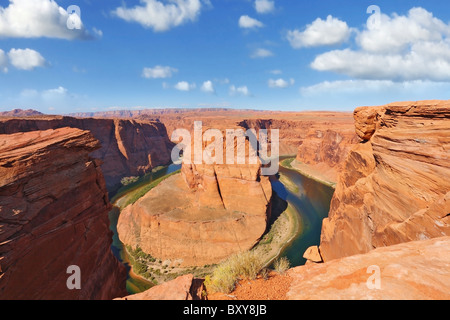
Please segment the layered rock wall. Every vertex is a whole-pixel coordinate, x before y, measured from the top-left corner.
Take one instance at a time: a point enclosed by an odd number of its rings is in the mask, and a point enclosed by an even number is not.
[[[356,132],[362,141],[351,150],[343,168],[331,205],[329,216],[323,223],[321,238],[320,251],[325,261],[367,252],[375,248],[387,246],[409,241],[422,240],[450,235],[450,101],[421,101],[392,104],[380,107],[369,107],[355,109]]]
[[[271,208],[272,189],[268,177],[261,176],[261,163],[251,164],[245,164],[183,164],[181,174],[171,177],[163,182],[134,204],[124,209],[119,217],[118,230],[121,241],[133,247],[139,246],[145,252],[159,259],[178,260],[185,266],[201,266],[218,263],[235,253],[251,249],[259,240],[266,230]]]
[[[341,117],[335,120],[336,114],[331,113],[315,118],[310,117],[303,120],[283,120],[277,119],[269,120],[257,119],[245,120],[239,124],[245,128],[262,129],[280,129],[280,154],[296,154],[296,162],[292,164],[305,172],[331,182],[337,182],[338,176],[347,155],[352,146],[358,142],[354,129],[353,121],[343,113]]]
[[[168,138],[165,126],[161,123],[156,121],[117,120],[107,119],[81,119],[69,117],[42,117],[40,118],[12,119],[0,119],[0,134],[5,134],[62,128],[67,127],[77,128],[83,130],[89,130],[100,143],[102,147],[93,152],[92,156],[103,161],[101,166],[108,190],[114,190],[119,187],[121,178],[128,176],[135,176],[144,174],[153,168],[170,162],[171,149],[173,145]]]
[[[110,299],[124,294],[126,274],[124,267],[114,257],[111,250],[112,236],[109,226],[108,214],[110,206],[103,176],[100,167],[100,161],[92,159],[89,154],[100,148],[99,142],[88,132],[70,128],[0,135],[0,299]],[[67,274],[67,268],[72,265],[79,266],[81,273],[81,290],[69,290],[65,283],[71,274]]]
[[[387,247],[378,248],[368,253],[338,259],[321,264],[310,264],[292,269],[288,272],[293,279],[287,297],[291,300],[450,300],[450,237],[443,237],[428,240],[409,242]]]

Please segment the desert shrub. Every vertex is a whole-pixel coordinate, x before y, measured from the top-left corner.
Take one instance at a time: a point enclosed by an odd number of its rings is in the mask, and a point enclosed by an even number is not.
[[[142,275],[146,273],[148,268],[147,265],[144,264],[138,261],[136,261],[135,266],[134,265],[136,273]]]
[[[125,177],[121,179],[121,184],[124,186],[126,186],[133,183],[137,182],[139,179],[139,177],[132,176],[130,177]]]
[[[270,276],[270,270],[267,268],[263,268],[260,273],[261,277],[265,280],[268,280]]]
[[[207,276],[205,280],[205,284],[208,289],[213,292],[220,292],[229,293],[233,291],[238,280],[245,279],[254,280],[263,268],[263,260],[260,255],[253,251],[248,251],[242,253],[236,254],[232,256],[227,260],[215,268],[211,276]]]
[[[229,265],[221,265],[215,269],[212,276],[206,276],[204,284],[209,291],[214,292],[221,292],[228,293],[232,292],[235,288],[237,278],[233,271]]]
[[[280,274],[284,274],[290,267],[290,263],[287,257],[283,257],[275,261],[274,266],[274,270],[278,273]]]

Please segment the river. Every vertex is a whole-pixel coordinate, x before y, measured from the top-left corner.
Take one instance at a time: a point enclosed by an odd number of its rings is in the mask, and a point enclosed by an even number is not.
[[[281,181],[273,181],[272,186],[273,190],[294,209],[300,222],[300,231],[296,236],[289,246],[284,249],[280,256],[284,256],[288,258],[292,267],[303,265],[306,261],[303,257],[303,253],[311,246],[320,244],[320,237],[322,225],[322,220],[328,216],[331,200],[334,192],[333,188],[303,175],[293,169],[288,169],[280,165],[279,174],[285,177],[295,185],[295,189],[286,187]]]
[[[110,229],[113,233],[113,241],[111,249],[118,260],[126,266],[127,274],[126,289],[129,294],[133,294],[145,291],[153,286],[153,283],[133,273],[129,261],[124,245],[119,239],[117,229],[117,224],[120,212],[119,206],[126,199],[127,195],[138,189],[144,185],[175,172],[181,168],[181,165],[172,164],[166,167],[161,168],[140,178],[138,182],[133,184],[129,187],[125,187],[123,191],[119,190],[116,195],[112,198],[113,208],[109,213]]]
[[[327,217],[334,189],[328,186],[302,175],[298,171],[280,166],[279,173],[282,179],[287,179],[291,182],[285,185],[279,180],[272,181],[272,187],[281,199],[285,200],[297,215],[300,226],[299,231],[289,245],[281,251],[280,257],[288,257],[292,267],[303,265],[306,261],[302,256],[307,248],[320,243],[320,237],[322,222],[323,218]],[[155,172],[142,177],[137,184],[124,192],[118,197],[114,197],[114,209],[109,213],[110,223],[110,228],[113,233],[113,239],[112,250],[115,256],[124,264],[128,271],[127,290],[130,294],[141,292],[151,287],[152,283],[139,276],[135,275],[131,270],[126,252],[124,246],[118,237],[117,230],[117,223],[120,212],[119,205],[129,193],[140,187],[144,184],[174,172],[180,169],[180,165],[171,165]],[[287,157],[283,157],[281,160],[287,159]]]

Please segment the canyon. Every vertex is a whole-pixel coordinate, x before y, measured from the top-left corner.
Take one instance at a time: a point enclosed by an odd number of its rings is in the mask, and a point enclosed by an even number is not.
[[[287,283],[289,288],[281,299],[305,299],[450,299],[450,256],[449,245],[450,227],[449,186],[450,168],[450,101],[418,101],[394,103],[385,106],[357,108],[354,113],[355,130],[360,142],[346,148],[347,157],[338,166],[339,177],[328,218],[324,219],[321,236],[320,246],[309,248],[304,256],[310,259],[306,265],[289,270],[289,282],[281,281],[281,288],[260,285],[262,280],[243,281],[237,290],[224,298],[229,299],[247,299],[258,295],[249,294],[253,286],[268,292],[283,291]],[[379,287],[374,287],[376,282],[369,282],[379,276]]]
[[[143,174],[155,167],[170,162],[170,151],[174,144],[169,140],[165,124],[158,119],[121,119],[81,118],[42,115],[31,110],[24,111],[17,110],[0,115],[0,133],[3,148],[1,154],[6,159],[16,152],[22,152],[24,161],[8,160],[2,165],[3,173],[11,179],[0,187],[1,198],[1,275],[2,299],[108,299],[123,295],[125,274],[124,269],[113,256],[110,249],[111,235],[107,227],[106,213],[110,208],[107,191],[117,190],[123,177]],[[204,238],[214,234],[219,240],[224,240],[221,250],[206,249],[205,260],[195,259],[187,262],[204,264],[224,258],[238,250],[230,244],[237,244],[239,250],[251,248],[265,231],[270,207],[271,188],[268,179],[259,175],[260,168],[260,164],[244,168],[221,166],[184,166],[181,180],[184,194],[192,194],[180,201],[196,204],[203,209],[196,212],[202,215],[202,210],[206,208],[209,223],[198,223],[197,235]],[[228,128],[241,128],[247,113],[236,112],[225,121],[226,116],[210,115],[201,117],[209,127]],[[79,265],[83,275],[89,275],[89,281],[83,281],[81,291],[69,291],[64,283],[69,275],[65,271],[69,265]],[[168,112],[166,122],[172,132],[176,127],[178,115]],[[186,118],[185,127],[190,128],[198,115],[192,113],[190,118]],[[296,144],[283,136],[281,140],[289,141],[284,145],[291,145],[289,152],[293,152]],[[216,221],[209,219],[211,211],[219,217]],[[53,283],[45,290],[41,290],[45,281]],[[22,187],[33,184],[25,195]],[[177,234],[181,229],[174,228],[168,234]],[[241,215],[245,210],[257,213],[250,215]],[[177,184],[166,183],[171,188]],[[298,114],[301,123],[303,116]],[[44,277],[38,272],[45,272]]]
[[[156,121],[144,121],[109,119],[84,119],[60,116],[32,116],[23,118],[0,117],[0,134],[8,134],[41,130],[55,129],[67,127],[90,131],[96,139],[100,141],[101,147],[92,153],[92,157],[102,160],[101,168],[109,191],[116,191],[121,185],[121,179],[125,177],[143,175],[155,167],[168,164],[170,160],[170,155],[173,144],[169,141],[164,125]]]
[[[134,248],[139,247],[145,252],[160,260],[178,261],[181,266],[201,266],[217,264],[233,254],[251,249],[259,240],[266,230],[271,211],[272,190],[269,178],[261,175],[261,163],[227,165],[202,163],[198,164],[183,162],[181,173],[169,178],[162,182],[134,204],[127,207],[121,212],[118,224],[118,233],[122,242]],[[246,143],[247,151],[251,144]],[[169,194],[171,201],[166,201]]]
[[[165,125],[169,139],[176,129],[185,129],[193,133],[194,121],[202,121],[204,127],[222,130],[236,128],[261,130],[279,129],[280,135],[280,155],[296,155],[297,159],[295,166],[306,174],[317,177],[332,184],[336,184],[338,175],[342,168],[343,163],[352,145],[359,141],[354,128],[354,121],[352,113],[346,112],[292,112],[222,109],[205,109],[162,109],[127,111],[115,111],[88,113],[77,113],[70,115],[81,118],[90,117],[98,119],[114,118],[127,120],[132,119],[151,121],[159,121]]]
[[[351,150],[347,159],[333,198],[329,215],[323,222],[320,252],[324,261],[367,252],[375,248],[411,241],[428,239],[450,235],[450,105],[448,101],[399,102],[379,107],[363,107],[355,110],[355,127],[361,142]]]
[[[109,229],[108,212],[111,208],[99,160],[91,158],[89,154],[100,148],[100,144],[89,132],[71,128],[25,132],[0,136],[0,299],[37,299],[41,300],[58,299],[110,299],[123,294],[126,275],[125,268],[116,260],[111,251],[111,233]],[[69,275],[66,271],[70,265],[78,266],[81,271],[81,290],[69,290],[66,284]]]
[[[450,173],[450,101],[418,101],[393,103],[383,106],[357,108],[353,114],[318,112],[296,113],[217,110],[177,110],[113,113],[118,119],[107,119],[111,114],[84,114],[92,118],[31,115],[24,118],[4,117],[0,119],[0,287],[0,297],[15,298],[46,299],[58,295],[65,299],[108,299],[127,296],[121,290],[126,273],[110,251],[111,240],[106,213],[110,208],[107,192],[118,188],[123,177],[143,174],[155,167],[170,162],[170,152],[174,144],[169,138],[175,129],[184,128],[192,133],[194,120],[203,122],[204,129],[280,129],[280,153],[297,157],[291,167],[335,186],[329,216],[323,220],[320,244],[306,251],[307,265],[288,270],[289,283],[283,280],[286,299],[449,299]],[[252,248],[265,232],[270,214],[272,191],[269,179],[261,175],[261,163],[250,165],[203,164],[183,164],[180,174],[169,177],[121,213],[118,228],[121,242],[140,249],[162,260],[172,260],[184,266],[200,266],[214,264],[234,253]],[[188,275],[128,299],[196,299],[201,280]],[[71,292],[65,287],[67,265],[77,264],[90,275],[81,292]],[[382,290],[369,290],[367,284],[369,266],[378,266],[381,272]],[[48,290],[35,289],[43,285],[38,273],[54,276]],[[32,279],[31,286],[23,288],[23,278]]]

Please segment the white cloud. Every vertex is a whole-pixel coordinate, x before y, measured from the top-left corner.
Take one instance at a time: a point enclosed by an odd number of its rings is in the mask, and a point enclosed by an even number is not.
[[[268,82],[268,86],[271,88],[286,88],[295,84],[295,80],[291,78],[289,81],[288,81],[281,78],[279,79],[273,80],[275,79],[269,79]]]
[[[20,92],[19,100],[16,102],[20,105],[27,106],[31,105],[35,106],[39,106],[47,109],[57,107],[61,107],[79,99],[79,96],[73,94],[69,94],[68,90],[62,86],[58,86],[60,87],[40,91],[33,89],[25,89]]]
[[[370,100],[386,100],[383,102],[374,102],[375,104],[386,103],[396,100],[423,100],[436,98],[444,92],[450,91],[450,83],[446,82],[436,82],[425,80],[418,80],[401,82],[397,82],[389,80],[340,80],[338,81],[327,81],[314,85],[300,88],[300,92],[304,98],[316,98],[321,99],[328,96],[326,100],[329,101],[329,97],[342,97],[358,98],[362,101],[351,105],[347,107],[355,107],[359,104],[370,103],[369,101],[364,102],[365,97]]]
[[[314,70],[323,71],[330,71],[363,80],[383,80],[406,81],[418,80],[443,81],[450,81],[450,26],[437,19],[429,12],[421,8],[414,8],[409,11],[408,16],[402,16],[394,15],[390,17],[383,15],[378,28],[368,28],[359,33],[357,41],[360,46],[359,50],[346,49],[327,52],[316,57],[311,66]]]
[[[325,21],[319,18],[315,20],[312,24],[308,25],[304,31],[294,30],[288,31],[287,38],[293,48],[313,47],[322,46],[328,46],[341,44],[347,40],[348,40],[351,34],[351,30],[348,26],[346,22],[340,20],[329,15]]]
[[[255,9],[258,13],[262,14],[269,13],[273,11],[274,11],[275,7],[274,1],[268,0],[256,0],[254,6],[255,4]]]
[[[268,72],[272,74],[275,75],[281,75],[283,72],[281,70],[275,69],[277,70],[272,70]]]
[[[178,82],[175,86],[175,90],[176,89],[180,91],[190,91],[196,88],[196,84],[195,83],[191,83],[191,84],[185,81],[180,81],[182,82]]]
[[[151,28],[156,32],[162,32],[167,31],[172,28],[177,27],[187,22],[194,22],[200,14],[202,6],[202,0],[171,0],[166,4],[160,1],[154,0],[140,0],[141,4],[132,8],[120,7],[116,8],[113,12],[113,14],[126,21],[131,22],[136,22],[147,28]]]
[[[215,93],[215,89],[213,84],[212,81],[208,81],[210,80],[206,81],[202,84],[201,89],[204,93],[205,92],[214,94]]]
[[[32,70],[37,67],[41,67],[45,66],[46,62],[40,53],[34,50],[30,49],[14,49],[14,48],[9,51],[8,56],[11,64],[18,69],[25,70]]]
[[[65,88],[61,86],[58,87],[58,88],[46,90],[43,93],[44,96],[61,95],[63,95],[67,94],[68,90]]]
[[[238,95],[247,96],[251,96],[251,92],[249,90],[247,86],[235,87],[237,86],[233,85],[231,86],[230,87],[230,95]]]
[[[411,8],[406,16],[401,16],[394,14],[391,18],[383,13],[380,17],[380,21],[376,27],[367,28],[358,34],[357,38],[357,42],[364,51],[376,53],[399,53],[405,50],[412,44],[423,42],[438,42],[442,41],[444,37],[450,37],[450,25],[446,24],[442,21],[434,17],[432,13],[422,8]]]
[[[45,112],[49,110],[59,113],[65,113],[75,112],[79,106],[83,106],[86,109],[91,109],[92,102],[88,95],[82,95],[72,92],[61,85],[59,86],[51,87],[48,89],[39,90],[33,89],[25,89],[20,92],[20,94],[15,96],[8,100],[8,104],[20,108],[31,108]]]
[[[83,74],[87,72],[88,71],[84,68],[80,68],[76,66],[73,66],[72,71],[76,73],[81,73]]]
[[[256,28],[260,28],[264,26],[263,23],[255,19],[248,16],[248,15],[244,15],[240,17],[239,22],[239,26],[242,28],[251,29]]]
[[[315,110],[328,110],[331,108],[352,111],[356,107],[360,106],[383,105],[395,101],[412,101],[438,99],[448,99],[448,92],[450,92],[450,82],[437,82],[417,80],[413,81],[397,82],[389,80],[342,80],[338,81],[327,81],[308,87],[300,88],[301,98],[297,108],[301,108],[310,109],[313,105]]]
[[[8,61],[6,53],[1,49],[0,50],[0,72],[7,73],[8,71]]]
[[[42,37],[66,39],[87,39],[91,37],[84,27],[81,21],[80,29],[68,29],[67,24],[69,17],[68,11],[57,4],[54,0],[9,0],[9,7],[0,7],[0,37],[27,38],[37,38]]]
[[[173,76],[173,74],[178,72],[177,68],[173,68],[168,66],[159,66],[159,65],[152,68],[144,68],[142,73],[142,77],[149,79],[150,78],[154,79],[158,79],[169,78]]]
[[[100,38],[103,36],[103,31],[94,27],[92,30],[95,35]]]
[[[263,58],[270,57],[274,55],[272,51],[263,48],[259,48],[255,50],[251,56],[251,58]]]
[[[338,81],[325,81],[321,83],[314,85],[306,87],[302,87],[300,90],[301,94],[305,96],[320,96],[324,94],[345,93],[355,93],[362,92],[360,93],[371,91],[369,92],[377,91],[381,92],[387,89],[393,88],[396,84],[395,82],[387,80],[342,80]]]

